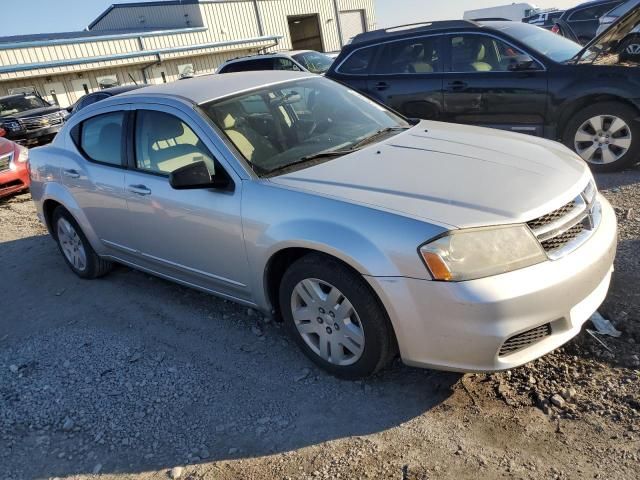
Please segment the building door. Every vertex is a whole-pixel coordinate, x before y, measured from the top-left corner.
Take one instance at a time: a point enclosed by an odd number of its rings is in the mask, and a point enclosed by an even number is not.
[[[76,101],[88,94],[91,93],[91,88],[90,83],[88,79],[76,79],[71,81],[71,83]]]
[[[58,105],[62,108],[66,108],[70,106],[70,101],[66,90],[64,86],[61,82],[53,82],[44,84],[45,91],[44,94],[45,98],[51,103]]]
[[[340,24],[342,32],[343,44],[347,44],[351,39],[357,35],[365,32],[365,16],[363,10],[354,10],[350,11],[340,11]]]
[[[288,17],[288,22],[292,46],[292,50],[307,50],[324,51],[320,29],[318,15],[307,15],[303,16],[298,16]]]
[[[164,67],[160,66],[161,67],[152,67],[147,70],[148,79],[148,83],[155,85],[159,85],[168,82],[166,71]]]

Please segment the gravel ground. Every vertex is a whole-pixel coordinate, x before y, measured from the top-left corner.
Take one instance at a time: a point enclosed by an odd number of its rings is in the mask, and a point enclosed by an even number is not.
[[[586,332],[560,350],[512,372],[490,375],[461,375],[408,368],[399,364],[364,382],[343,382],[315,369],[286,338],[279,324],[267,321],[253,311],[122,267],[100,281],[81,281],[69,271],[53,243],[37,220],[28,194],[0,202],[0,274],[4,291],[0,320],[0,479],[46,478],[161,479],[171,478],[212,479],[441,479],[492,478],[637,479],[640,471],[640,210],[640,169],[598,177],[599,185],[616,208],[620,222],[620,247],[611,293],[600,311],[624,334],[618,339],[599,337],[604,346]]]

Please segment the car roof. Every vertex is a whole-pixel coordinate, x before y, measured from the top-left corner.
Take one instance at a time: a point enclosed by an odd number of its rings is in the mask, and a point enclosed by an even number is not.
[[[96,91],[91,94],[100,94],[117,95],[133,90],[139,89],[145,87],[142,85],[128,85],[122,86],[112,87]]]
[[[171,96],[184,98],[196,104],[200,104],[270,85],[283,82],[308,78],[319,78],[318,76],[307,72],[279,71],[256,71],[254,72],[242,72],[219,75],[211,75],[193,78],[182,81],[146,87],[123,93],[118,97],[143,96]]]
[[[28,95],[38,96],[34,93],[20,93],[16,94],[13,94],[5,96],[0,96],[0,100],[11,99],[24,97]]]
[[[596,6],[600,4],[612,3],[616,0],[588,0],[590,1],[583,2],[573,7],[566,10],[566,13],[569,13],[579,9],[592,6]],[[618,1],[622,1],[624,0],[620,0]]]
[[[232,58],[224,63],[227,64],[251,60],[258,58],[265,58],[286,57],[290,57],[298,54],[310,52],[313,50],[290,50],[292,51],[271,52],[263,53],[259,53],[243,56]]]
[[[446,20],[444,21],[424,22],[415,24],[403,25],[370,31],[358,35],[354,37],[349,45],[354,45],[363,43],[374,42],[382,39],[401,38],[419,33],[445,31],[451,29],[460,29],[477,28],[481,26],[474,21],[464,20]]]

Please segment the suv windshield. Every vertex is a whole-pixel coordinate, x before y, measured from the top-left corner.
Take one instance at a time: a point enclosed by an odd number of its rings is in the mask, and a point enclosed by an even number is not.
[[[384,139],[411,126],[404,119],[352,90],[322,78],[307,78],[270,86],[232,97],[207,103],[201,106],[206,115],[219,127],[259,175],[267,175],[294,169],[354,151],[368,143]]]
[[[493,29],[498,30],[509,36],[515,40],[521,42],[531,49],[547,57],[556,62],[562,63],[570,60],[582,50],[582,46],[566,38],[539,27],[528,24],[516,22],[481,22]]]
[[[310,52],[304,52],[291,56],[308,70],[313,73],[322,74],[327,72],[333,62],[331,58],[321,53],[312,51]]]
[[[40,98],[34,95],[27,95],[23,96],[9,97],[0,99],[0,117],[8,116],[14,114],[39,108],[51,106]]]

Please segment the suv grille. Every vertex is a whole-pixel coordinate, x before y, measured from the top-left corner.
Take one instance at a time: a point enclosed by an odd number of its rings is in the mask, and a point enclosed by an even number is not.
[[[10,169],[10,163],[12,159],[13,155],[11,152],[10,154],[2,156],[0,156],[0,172],[2,172]]]
[[[555,260],[562,257],[575,250],[589,238],[600,222],[600,206],[596,196],[597,191],[594,184],[590,183],[584,191],[576,198],[562,207],[548,214],[542,216],[527,223],[533,233],[539,241],[550,259]]]
[[[19,121],[26,131],[32,131],[53,126],[59,125],[63,123],[63,119],[59,113],[54,113],[45,115],[20,119]]]
[[[546,324],[527,331],[511,337],[504,342],[499,352],[499,356],[503,356],[511,354],[526,348],[536,343],[545,337],[550,336],[552,332],[550,324]]]

